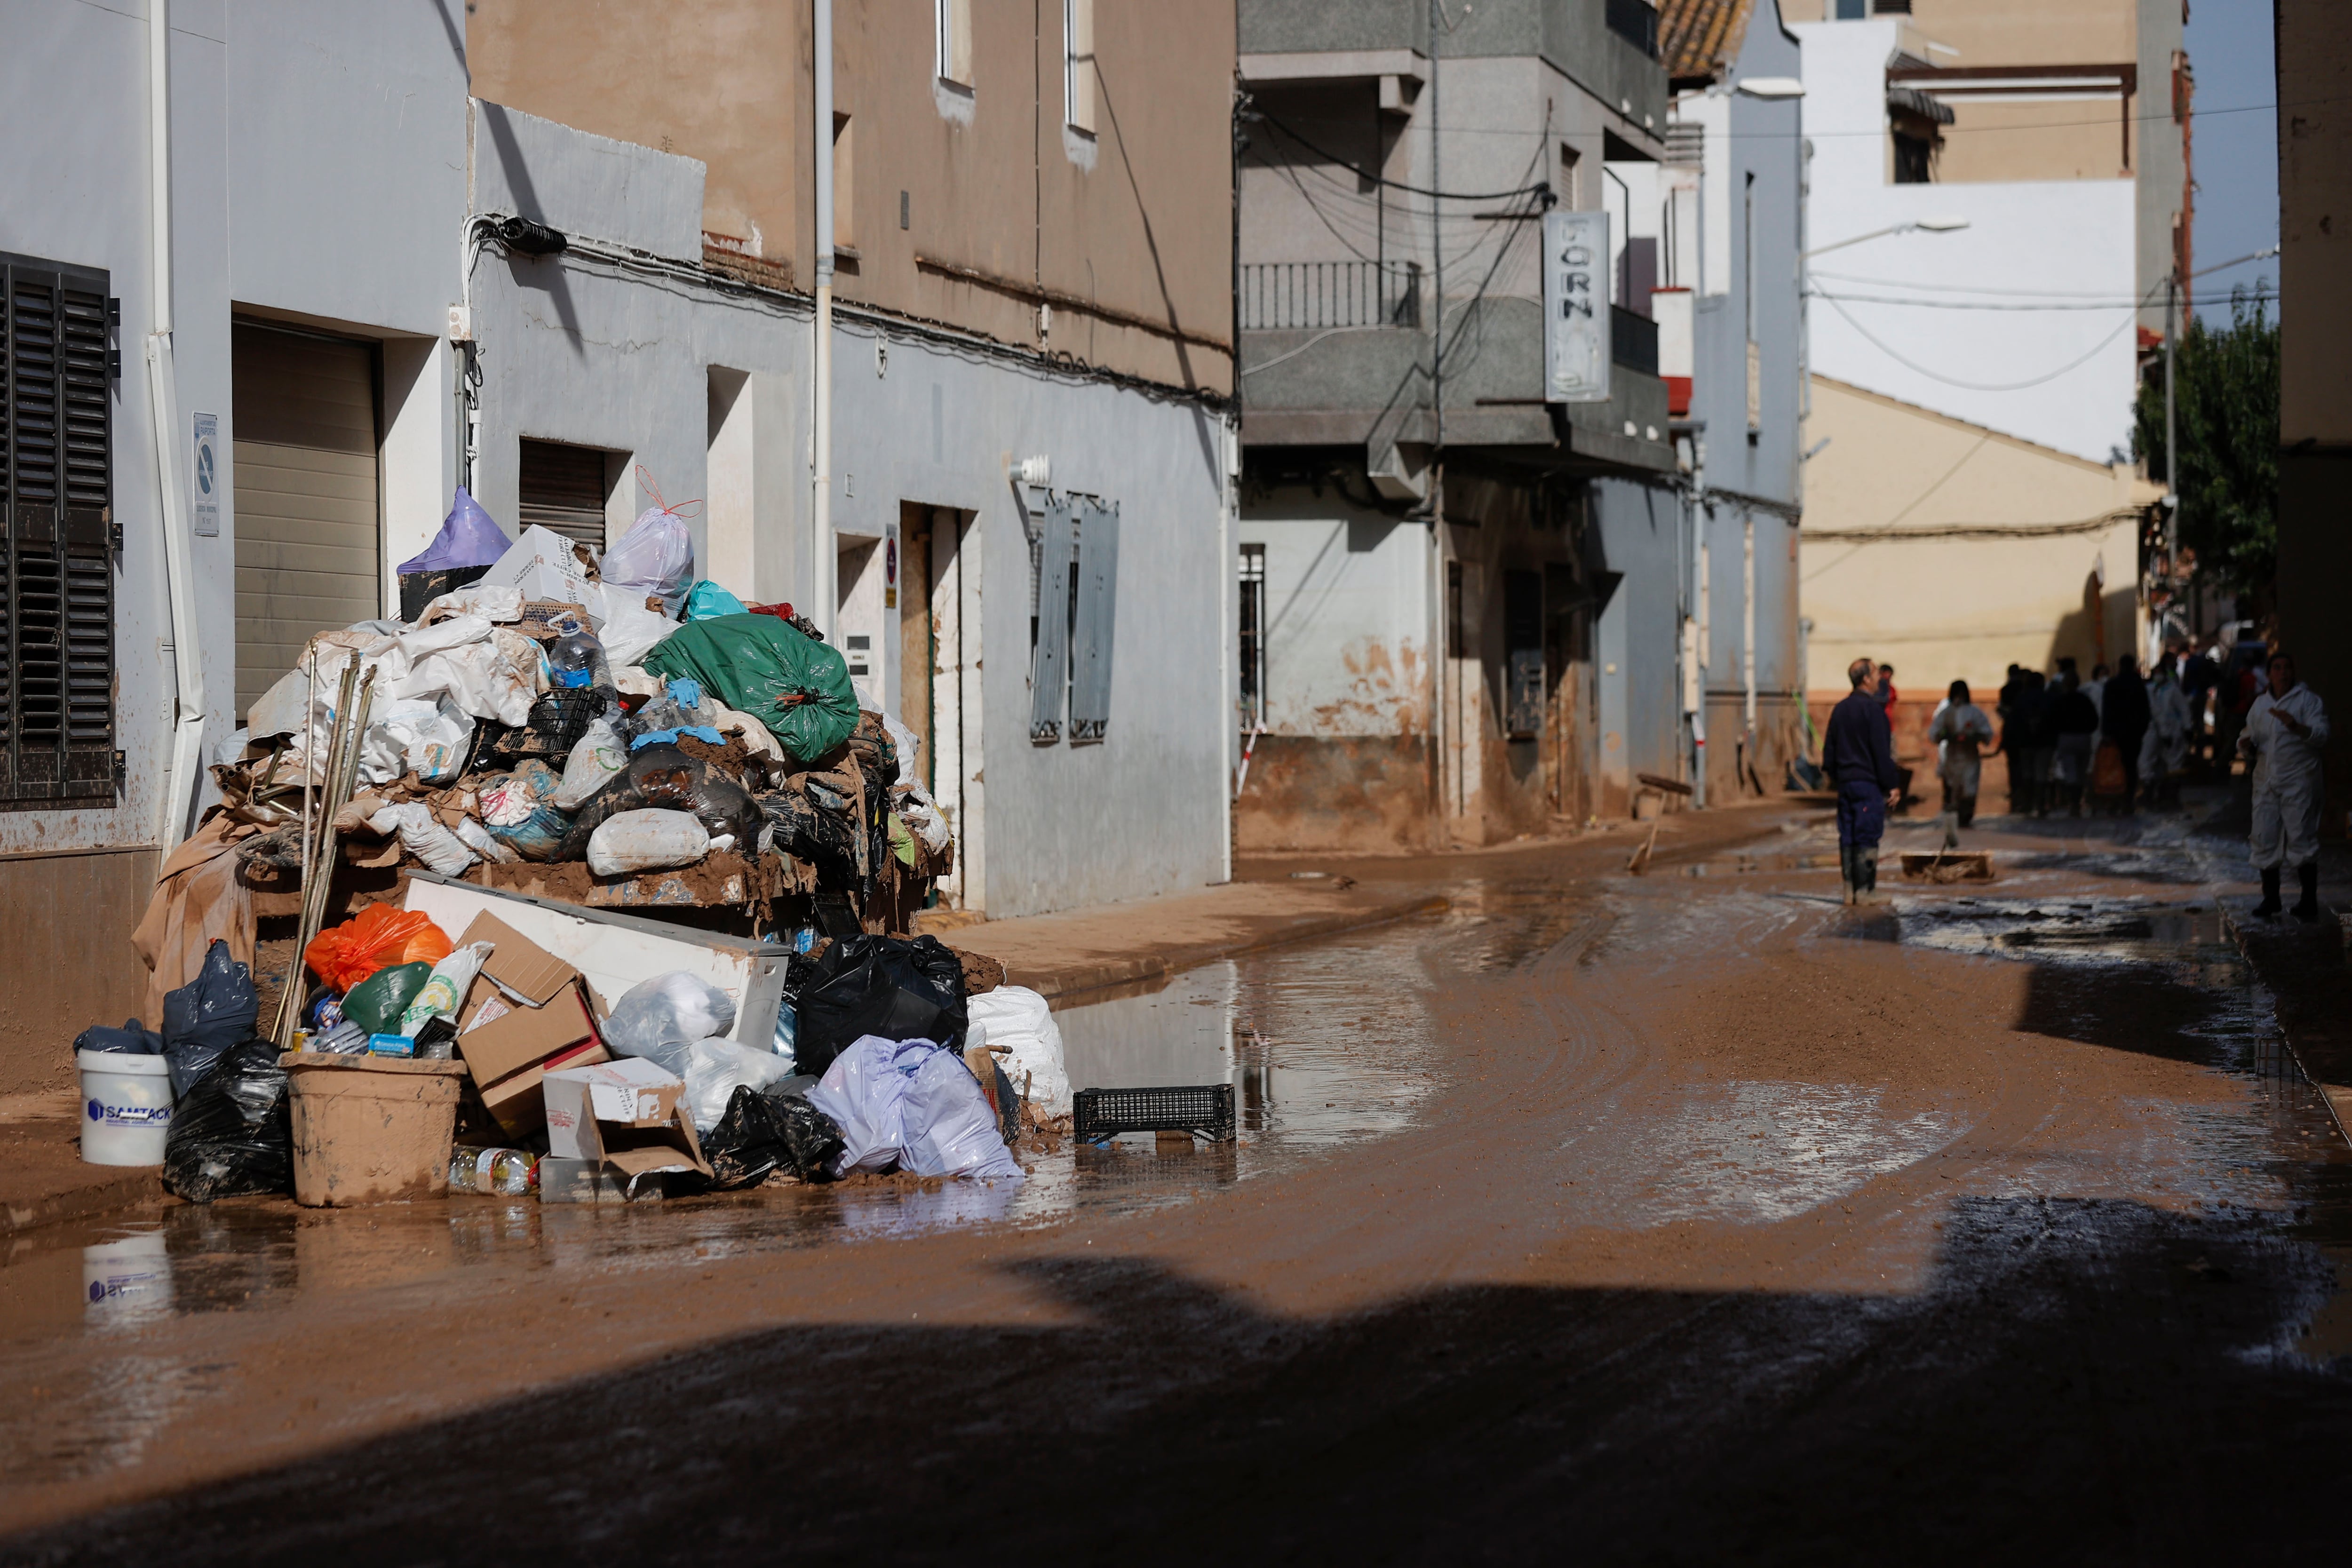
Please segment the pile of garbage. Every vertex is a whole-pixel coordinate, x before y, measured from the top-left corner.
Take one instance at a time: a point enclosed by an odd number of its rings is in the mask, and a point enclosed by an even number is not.
[[[902,933],[954,860],[950,824],[917,779],[916,737],[853,684],[842,655],[789,605],[747,605],[716,583],[694,580],[691,537],[676,509],[653,508],[604,556],[537,525],[511,543],[463,490],[432,550],[402,566],[404,602],[436,587],[409,620],[372,620],[313,636],[295,665],[250,707],[237,761],[213,769],[227,823],[252,829],[235,847],[251,886],[302,889],[303,942],[318,931],[337,866],[414,868],[513,887],[476,867],[582,865],[592,885],[716,862],[756,873],[729,883],[771,928],[791,927],[805,945],[820,931]]]
[[[774,1019],[745,1016],[740,997],[688,970],[655,973],[609,1000],[581,969],[486,910],[455,938],[424,914],[377,903],[314,938],[302,956],[309,982],[290,1051],[265,1037],[251,971],[215,941],[196,977],[167,996],[161,1029],[93,1027],[74,1041],[93,1121],[135,1125],[148,1152],[121,1163],[161,1163],[165,1186],[188,1201],[290,1193],[303,1204],[340,1205],[470,1194],[536,1195],[544,1203],[625,1203],[748,1190],[773,1179],[819,1184],[870,1173],[1019,1182],[1027,1173],[1014,1153],[1066,1131],[1071,1099],[1058,1032],[1037,993],[988,982],[992,964],[926,938],[858,934],[791,956]]]

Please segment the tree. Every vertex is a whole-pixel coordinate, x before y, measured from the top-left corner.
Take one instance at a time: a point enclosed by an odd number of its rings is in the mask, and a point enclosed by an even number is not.
[[[2213,587],[2238,594],[2267,592],[2275,573],[2277,462],[2280,425],[2280,340],[2278,321],[2269,314],[2270,296],[2233,289],[2231,325],[2217,331],[2192,319],[2175,350],[2175,415],[2181,452],[2173,489],[2179,500],[2179,543],[2193,560],[2196,575]],[[2167,458],[2164,385],[2160,370],[2143,384],[2136,404],[2133,450],[2152,478],[2172,473]]]

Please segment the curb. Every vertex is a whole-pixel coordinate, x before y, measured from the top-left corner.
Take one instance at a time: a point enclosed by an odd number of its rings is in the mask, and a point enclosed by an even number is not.
[[[52,1224],[100,1215],[164,1197],[158,1170],[141,1166],[58,1192],[26,1199],[12,1199],[0,1205],[0,1239]]]
[[[2352,1142],[2352,1078],[2345,1069],[2346,1040],[2309,1029],[2314,990],[2341,990],[2346,984],[2342,916],[2323,905],[2323,916],[2335,926],[2336,946],[2308,968],[2284,950],[2291,943],[2306,951],[2326,942],[2315,930],[2306,934],[2248,925],[2246,910],[2218,895],[2214,901],[2232,942],[2259,982],[2272,993],[2273,1022],[2298,1072],[2319,1094],[2341,1137]],[[2325,996],[2318,999],[2322,1016],[2335,1014]]]
[[[1436,895],[1402,900],[1349,914],[1325,917],[1233,941],[1183,948],[1176,952],[1041,970],[1027,970],[1007,965],[1007,982],[1031,989],[1055,1005],[1094,991],[1154,980],[1209,963],[1294,943],[1371,928],[1423,914],[1444,912],[1452,907],[1449,900]]]

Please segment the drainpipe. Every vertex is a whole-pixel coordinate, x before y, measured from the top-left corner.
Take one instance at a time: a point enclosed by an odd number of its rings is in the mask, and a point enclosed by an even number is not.
[[[172,206],[169,78],[170,0],[150,0],[148,107],[151,174],[151,328],[146,351],[158,497],[163,534],[169,647],[176,673],[175,714],[167,767],[160,793],[155,836],[166,857],[185,834],[200,769],[205,703],[190,537],[178,482],[176,373],[173,350]]]
[[[1759,696],[1756,674],[1756,589],[1757,584],[1754,511],[1743,510],[1743,640],[1742,665],[1744,679],[1744,761],[1753,769],[1756,755]]]
[[[812,587],[818,596],[813,618],[830,638],[835,634],[837,559],[833,532],[831,491],[833,361],[835,175],[832,152],[834,108],[832,0],[814,0],[814,79],[816,298],[814,355],[814,488]]]

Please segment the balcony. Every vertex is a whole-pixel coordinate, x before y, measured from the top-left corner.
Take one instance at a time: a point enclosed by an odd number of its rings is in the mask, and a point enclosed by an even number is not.
[[[1611,306],[1611,339],[1612,364],[1654,377],[1659,374],[1659,336],[1657,323],[1651,318],[1636,314],[1622,306]]]
[[[1312,330],[1353,327],[1392,327],[1416,329],[1421,325],[1422,269],[1418,262],[1385,263],[1365,260],[1245,263],[1240,268],[1239,325],[1242,331]]]
[[[1606,0],[1605,23],[1609,30],[1634,45],[1650,59],[1658,59],[1658,10],[1649,0]]]

